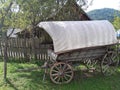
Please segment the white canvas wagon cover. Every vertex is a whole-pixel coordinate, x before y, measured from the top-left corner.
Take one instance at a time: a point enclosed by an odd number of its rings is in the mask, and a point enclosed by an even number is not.
[[[54,47],[54,52],[59,53],[65,52],[71,50],[79,49],[89,47],[101,46],[113,44],[117,43],[117,40],[115,30],[113,26],[109,21],[105,20],[101,20],[99,21],[55,21],[41,22],[39,23],[39,27],[43,28],[51,37],[53,41]]]

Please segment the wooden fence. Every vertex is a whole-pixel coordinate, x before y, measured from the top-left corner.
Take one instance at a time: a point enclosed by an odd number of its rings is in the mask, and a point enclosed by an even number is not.
[[[43,60],[50,59],[47,54],[47,51],[50,45],[48,44],[41,44],[41,40],[36,38],[25,39],[15,38],[10,38],[12,39],[8,39],[8,40],[7,52],[8,58],[12,58],[21,60],[25,59],[23,60],[30,60],[34,58],[34,59],[39,60]],[[3,56],[4,54],[3,49],[2,51],[2,46],[3,44],[0,39],[0,56]]]

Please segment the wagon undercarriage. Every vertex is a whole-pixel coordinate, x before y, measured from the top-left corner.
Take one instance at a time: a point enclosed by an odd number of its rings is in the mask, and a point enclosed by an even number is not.
[[[104,46],[100,47],[88,48],[84,49],[76,50],[69,52],[64,53],[57,56],[56,60],[54,60],[48,61],[48,65],[50,68],[50,77],[53,82],[57,84],[69,83],[72,79],[74,75],[73,65],[74,67],[77,64],[82,65],[80,64],[85,65],[88,70],[88,71],[92,69],[95,71],[100,71],[102,74],[107,76],[115,73],[116,69],[116,66],[117,68],[119,62],[117,45],[112,45],[110,46]]]

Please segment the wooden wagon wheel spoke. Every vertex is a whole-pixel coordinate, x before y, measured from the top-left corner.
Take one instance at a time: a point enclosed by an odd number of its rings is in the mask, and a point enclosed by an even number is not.
[[[110,70],[109,68],[109,71],[112,75],[114,72],[115,68],[113,67],[112,66]]]
[[[113,53],[110,57],[111,61],[111,64],[114,66],[118,66],[119,62],[119,56],[117,52],[115,53],[114,51]]]
[[[72,70],[68,67],[67,66],[64,70],[64,72],[66,72],[70,70],[70,71]]]
[[[55,75],[54,80],[59,79],[59,78],[60,77],[56,76]]]
[[[69,80],[68,76],[67,78],[65,74],[64,76],[64,78],[67,82]]]
[[[56,73],[59,71],[54,69],[53,72]]]
[[[63,70],[64,70],[68,67],[67,66],[65,63],[63,66]]]
[[[65,78],[58,76],[54,77],[53,79],[61,84],[61,82],[65,81],[63,79]]]
[[[68,74],[64,74],[66,75],[65,76],[70,77],[72,76]]]
[[[59,69],[62,69],[62,64],[59,64]]]
[[[110,56],[115,60],[115,59],[117,55],[115,55],[115,53]]]
[[[89,58],[87,62],[86,61],[88,67],[89,66],[91,65],[91,60]]]
[[[66,73],[72,73],[72,71],[68,71],[64,73],[68,74]]]
[[[60,71],[59,70],[58,66],[57,65],[55,68],[54,66],[54,70]]]
[[[112,63],[117,63],[115,62],[119,63],[119,59],[117,55],[115,55],[111,57]]]
[[[68,83],[72,80],[73,76],[73,72],[72,68],[69,64],[62,62],[58,62],[60,63],[56,63],[51,67],[50,72],[50,78],[54,83],[59,84]],[[57,66],[57,71],[56,69]]]
[[[61,82],[64,82],[64,77],[61,77]]]
[[[60,82],[60,77],[58,77],[57,80],[57,82]],[[55,78],[55,80],[56,80],[56,79]]]
[[[109,65],[107,65],[102,68],[103,70],[104,73],[107,69],[108,71]]]
[[[52,74],[52,76],[58,76],[58,74]]]
[[[87,59],[88,61],[87,60],[85,66],[86,66],[88,70],[94,70],[99,71],[99,66],[98,61],[100,60],[92,59]]]

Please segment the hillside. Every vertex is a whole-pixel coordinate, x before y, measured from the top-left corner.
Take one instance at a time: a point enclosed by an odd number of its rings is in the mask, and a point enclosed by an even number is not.
[[[90,11],[87,13],[90,18],[94,20],[106,20],[113,21],[113,20],[115,16],[119,16],[120,18],[120,11],[114,9],[108,8],[104,8],[102,9],[97,9]]]

